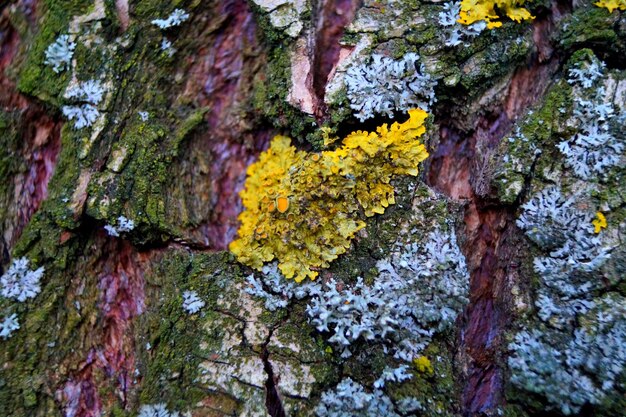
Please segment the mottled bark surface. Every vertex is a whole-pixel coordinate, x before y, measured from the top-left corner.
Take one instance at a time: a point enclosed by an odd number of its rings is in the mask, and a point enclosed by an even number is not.
[[[287,307],[271,311],[263,301],[245,291],[252,271],[228,254],[228,245],[236,236],[246,171],[277,133],[291,136],[296,147],[310,152],[323,150],[322,126],[334,136],[373,128],[391,120],[382,113],[362,123],[353,116],[343,79],[347,68],[366,62],[374,52],[399,59],[409,52],[418,53],[425,69],[437,83],[425,140],[430,155],[417,178],[396,178],[396,204],[381,215],[369,218],[349,250],[320,273],[320,282],[338,281],[340,289],[362,277],[370,284],[379,275],[378,262],[443,226],[454,232],[467,264],[469,301],[451,328],[434,332],[422,354],[435,368],[430,374],[411,364],[411,380],[386,384],[385,392],[400,415],[451,416],[561,416],[565,412],[545,395],[511,384],[509,345],[519,329],[539,327],[534,304],[541,285],[532,261],[540,253],[516,223],[523,203],[550,184],[585,190],[585,209],[607,213],[611,271],[592,275],[604,284],[596,293],[623,295],[625,213],[623,156],[617,169],[585,189],[567,168],[556,146],[571,130],[571,86],[566,82],[573,54],[586,47],[607,64],[607,101],[625,109],[626,21],[623,14],[592,6],[590,2],[538,1],[526,3],[536,17],[532,22],[508,23],[454,47],[445,45],[446,31],[437,21],[443,3],[412,1],[201,1],[17,0],[0,3],[0,272],[5,273],[14,258],[27,257],[33,265],[46,267],[39,295],[23,303],[0,297],[0,320],[15,312],[21,328],[0,341],[0,416],[136,416],[142,406],[164,403],[170,411],[195,416],[312,416],[323,395],[348,376],[371,391],[384,368],[400,366],[381,343],[361,340],[350,346],[352,357],[342,359],[328,332],[320,332],[308,322],[307,298],[287,300]],[[70,103],[67,87],[96,78],[106,87],[96,122],[79,130],[61,112]],[[613,391],[595,404],[586,403],[571,415],[619,416],[626,406],[623,368]],[[70,68],[57,74],[44,62],[46,49],[62,34],[70,34],[76,45]],[[166,17],[177,7],[189,12],[189,20],[162,31],[150,21]],[[199,314],[188,314],[183,308],[183,291],[195,291],[205,303]],[[117,225],[119,216],[134,220],[134,230],[110,237],[104,225]],[[522,129],[541,152],[515,147],[509,139]],[[410,397],[420,401],[420,409],[401,412],[399,402]]]

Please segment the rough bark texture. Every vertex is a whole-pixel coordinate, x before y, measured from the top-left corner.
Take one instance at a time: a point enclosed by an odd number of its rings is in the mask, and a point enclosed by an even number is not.
[[[329,340],[330,335],[308,324],[307,299],[289,300],[287,307],[270,312],[261,300],[245,291],[250,270],[228,254],[228,245],[236,236],[246,169],[265,150],[274,134],[287,134],[302,150],[322,150],[322,125],[338,136],[391,121],[383,114],[361,123],[353,115],[342,78],[347,68],[367,61],[374,52],[399,59],[414,51],[437,84],[425,139],[430,155],[417,179],[396,179],[396,204],[381,215],[369,218],[348,252],[319,274],[322,282],[354,283],[358,277],[376,280],[378,262],[416,236],[425,236],[439,224],[455,232],[469,271],[469,301],[452,328],[434,334],[422,353],[434,366],[433,374],[411,366],[412,379],[385,385],[385,392],[401,415],[452,416],[560,416],[565,411],[539,391],[524,390],[511,382],[509,344],[520,329],[538,327],[534,303],[541,284],[532,264],[539,251],[516,224],[523,203],[548,184],[566,184],[572,176],[556,146],[572,129],[564,113],[571,112],[571,86],[566,82],[574,53],[586,47],[607,64],[609,102],[625,109],[626,17],[583,2],[527,1],[535,20],[487,31],[457,47],[445,46],[446,29],[437,22],[443,3],[421,1],[299,0],[293,1],[19,0],[0,3],[0,272],[5,273],[12,259],[27,257],[33,265],[46,267],[40,294],[23,303],[0,297],[0,320],[15,312],[21,327],[0,344],[0,416],[136,416],[142,406],[165,403],[170,412],[200,416],[313,416],[322,396],[348,376],[370,391],[384,367],[400,365],[378,342],[358,340],[347,359]],[[586,201],[591,210],[608,214],[612,272],[597,272],[594,278],[606,284],[597,292],[623,295],[625,219],[624,157],[620,166],[595,184]],[[67,86],[91,79],[101,80],[106,90],[99,117],[91,127],[77,129],[62,114]],[[619,416],[626,407],[623,368],[614,389],[596,403],[586,403],[572,415]],[[57,74],[44,62],[46,49],[61,34],[70,34],[76,45],[70,68]],[[168,16],[176,8],[187,10],[190,19],[162,31],[150,21]],[[182,307],[184,291],[195,290],[206,304],[198,314],[188,314]],[[134,220],[134,229],[115,238],[103,226],[117,224],[119,215]],[[542,153],[534,153],[509,141],[520,128]],[[409,396],[420,401],[420,409],[402,414],[397,404]],[[164,38],[172,42],[173,54],[161,47]]]

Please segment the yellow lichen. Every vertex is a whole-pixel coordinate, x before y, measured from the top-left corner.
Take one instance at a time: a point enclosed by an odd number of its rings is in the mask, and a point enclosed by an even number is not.
[[[425,356],[420,356],[418,357],[413,359],[413,363],[417,371],[421,373],[426,375],[431,376],[434,374],[434,369],[430,360]]]
[[[428,154],[424,146],[417,138],[425,132],[424,122],[427,112],[417,109],[409,111],[409,120],[404,123],[383,124],[374,132],[356,131],[344,138],[342,146],[335,150],[311,154],[295,149],[287,137],[277,136],[273,139],[268,150],[261,154],[258,161],[248,168],[245,188],[240,194],[244,208],[239,217],[241,223],[237,238],[229,247],[239,261],[256,269],[261,269],[264,263],[276,259],[283,276],[301,281],[307,277],[315,279],[320,268],[328,267],[330,262],[346,251],[356,233],[365,226],[360,213],[370,216],[384,212],[386,207],[395,203],[393,186],[389,183],[394,175],[418,175],[418,163],[427,158]]]
[[[596,214],[596,219],[593,220],[592,223],[594,227],[594,231],[597,235],[602,229],[607,227],[607,222],[605,217],[604,214],[598,211]]]
[[[496,9],[502,12],[511,19],[519,23],[523,20],[530,20],[534,18],[527,9],[523,8],[524,0],[462,0],[461,3],[460,15],[458,21],[463,24],[470,25],[479,21],[485,21],[487,24],[487,28],[492,29],[501,26],[500,16],[496,13]]]
[[[608,9],[611,13],[616,9],[622,10],[626,10],[626,0],[600,0],[593,4],[595,5],[604,8]]]

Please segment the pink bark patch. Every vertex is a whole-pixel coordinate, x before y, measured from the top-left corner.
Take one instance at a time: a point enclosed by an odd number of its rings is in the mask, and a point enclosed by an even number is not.
[[[126,400],[126,391],[132,379],[135,368],[133,327],[132,319],[142,313],[144,306],[144,283],[143,272],[140,267],[133,247],[125,241],[118,240],[119,246],[110,252],[110,256],[105,263],[102,275],[98,284],[100,291],[99,307],[101,311],[102,344],[96,348],[97,363],[105,372],[108,377],[116,377],[119,383],[120,394],[125,404]]]
[[[104,233],[100,233],[103,240],[99,240],[104,257],[98,267],[100,275],[98,283],[99,294],[98,303],[99,312],[98,320],[93,329],[88,330],[91,346],[79,366],[81,370],[74,373],[56,395],[63,405],[65,417],[94,417],[99,416],[105,402],[107,410],[112,402],[120,401],[124,408],[127,403],[127,394],[137,381],[135,377],[135,344],[133,328],[133,319],[143,312],[145,299],[143,273],[140,256],[130,244],[123,240],[104,237]],[[105,384],[116,388],[115,398],[101,398],[96,387]]]
[[[315,103],[315,114],[320,119],[324,117],[326,111],[324,103],[325,90],[329,80],[329,76],[336,66],[341,56],[342,49],[346,49],[339,42],[344,33],[345,28],[354,18],[356,11],[362,2],[357,0],[321,0],[319,7],[319,17],[316,23],[316,31],[314,39],[314,46],[312,80],[312,88],[317,99]]]
[[[183,95],[196,101],[199,106],[206,106],[210,109],[205,117],[209,127],[207,134],[200,138],[196,138],[192,146],[202,149],[210,156],[209,169],[198,181],[210,181],[209,187],[210,197],[207,202],[211,208],[210,218],[192,230],[189,245],[216,250],[226,249],[228,244],[235,237],[238,226],[237,217],[242,208],[238,194],[245,181],[247,167],[267,145],[270,134],[259,129],[253,135],[245,132],[250,128],[241,122],[241,104],[247,102],[250,92],[242,89],[242,85],[251,85],[256,72],[252,70],[261,64],[258,58],[261,54],[256,34],[257,29],[253,15],[245,0],[227,0],[216,4],[214,13],[221,16],[219,27],[210,29],[210,34],[203,34],[211,41],[198,50],[187,74],[187,81]]]
[[[60,149],[60,122],[56,122],[40,112],[25,133],[26,148],[23,155],[27,162],[27,169],[14,178],[14,203],[16,207],[17,215],[15,228],[9,242],[14,243],[20,235],[23,229],[48,195],[48,184],[54,172]]]
[[[102,403],[97,392],[97,388],[93,382],[90,367],[87,367],[79,379],[68,381],[64,386],[59,396],[61,400],[65,405],[63,411],[65,417],[100,417],[102,410]]]
[[[23,229],[48,195],[48,183],[53,174],[60,149],[60,130],[62,123],[48,115],[42,106],[17,91],[14,80],[7,76],[6,70],[14,61],[20,48],[21,40],[18,32],[3,15],[0,35],[0,105],[4,110],[15,114],[15,128],[21,140],[21,147],[16,158],[24,161],[25,169],[13,177],[4,181],[13,181],[13,200],[10,205],[10,211],[3,228],[4,240],[10,250],[21,234]],[[15,7],[21,10],[27,18],[28,23],[33,24],[36,19],[36,1],[22,1],[15,4]]]

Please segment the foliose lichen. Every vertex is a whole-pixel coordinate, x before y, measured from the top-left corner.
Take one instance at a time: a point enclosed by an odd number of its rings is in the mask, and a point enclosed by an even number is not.
[[[165,29],[182,24],[185,21],[189,19],[189,14],[181,9],[176,9],[165,19],[158,19],[152,20],[152,24],[160,28],[161,29]]]
[[[3,319],[0,323],[0,336],[5,340],[9,338],[14,331],[19,329],[20,327],[17,317],[17,314],[13,313]]]
[[[600,0],[596,2],[593,4],[599,7],[608,9],[611,13],[616,9],[622,10],[626,10],[626,0]]]
[[[19,302],[23,302],[30,298],[34,298],[41,290],[40,281],[44,272],[44,266],[32,271],[28,266],[30,261],[27,258],[23,257],[19,259],[14,259],[11,266],[0,278],[1,295],[6,298],[12,298]]]
[[[511,383],[528,391],[543,395],[548,401],[548,407],[558,409],[566,415],[577,413],[586,404],[600,404],[606,396],[614,393],[626,366],[626,353],[623,348],[626,338],[626,303],[622,295],[611,292],[602,294],[606,287],[616,285],[621,278],[611,278],[603,269],[612,255],[613,247],[604,242],[604,235],[596,233],[593,213],[579,210],[581,194],[564,195],[559,186],[549,186],[537,194],[523,206],[523,212],[517,223],[544,253],[534,259],[533,266],[540,279],[535,302],[539,322],[518,332],[509,347],[513,351],[508,362],[512,372]]]
[[[159,404],[147,405],[143,405],[140,409],[140,411],[137,417],[179,417],[182,415],[175,411],[169,411],[166,406],[166,404],[160,403]]]
[[[105,90],[102,84],[99,80],[89,80],[77,84],[67,89],[66,97],[79,103],[72,105],[63,106],[62,111],[67,118],[74,121],[74,129],[81,129],[90,126],[96,121],[100,114],[97,105],[102,101]]]
[[[337,386],[334,390],[323,392],[321,401],[315,411],[318,417],[377,417],[381,416],[396,417],[401,415],[395,412],[393,401],[382,391],[376,388],[369,393],[363,386],[349,378],[344,378]]]
[[[360,278],[354,286],[344,285],[342,290],[337,289],[337,283],[332,280],[325,285],[322,292],[312,297],[307,309],[310,321],[320,332],[331,332],[330,342],[336,344],[341,350],[343,358],[351,356],[350,346],[359,339],[382,342],[395,358],[409,362],[420,354],[430,341],[433,335],[446,329],[453,324],[458,314],[468,301],[468,274],[463,256],[458,248],[454,234],[434,230],[423,242],[407,244],[389,259],[379,261],[377,265],[380,274],[372,285],[366,285]]]
[[[46,58],[44,62],[46,65],[50,65],[55,73],[58,73],[69,68],[70,67],[72,58],[76,44],[70,40],[69,35],[60,35],[53,43],[49,45],[45,52]]]
[[[366,216],[383,213],[388,206],[395,203],[394,188],[389,182],[396,175],[418,175],[418,164],[428,156],[426,148],[417,138],[425,133],[424,122],[428,114],[422,110],[409,110],[409,120],[403,123],[384,124],[374,132],[357,131],[348,135],[339,149],[308,154],[293,147],[288,137],[278,136],[274,138],[268,150],[261,155],[258,161],[249,167],[245,188],[241,193],[244,210],[239,217],[241,224],[238,232],[239,237],[228,246],[241,262],[260,271],[264,263],[276,259],[280,269],[286,278],[295,278],[298,282],[308,277],[314,279],[318,274],[318,268],[328,267],[330,262],[346,251],[356,233],[366,225],[359,215],[362,210]]]
[[[393,117],[393,111],[405,111],[411,108],[420,108],[427,109],[436,101],[434,90],[436,83],[425,70],[424,66],[419,64],[419,56],[414,53],[408,53],[402,59],[397,61],[379,54],[371,55],[371,62],[353,66],[348,69],[345,78],[348,98],[351,102],[350,107],[356,111],[355,116],[362,121],[381,113]]]
[[[119,216],[117,220],[117,226],[109,224],[105,225],[104,228],[110,236],[119,237],[121,232],[122,233],[128,232],[133,230],[135,226],[134,221],[129,219],[124,216]]]
[[[466,25],[470,25],[480,21],[486,21],[488,30],[502,26],[501,16],[497,14],[496,9],[501,11],[512,20],[519,22],[526,20],[530,20],[534,18],[527,9],[522,7],[526,0],[461,0],[461,5],[459,17],[459,22]]]
[[[201,310],[205,306],[205,302],[199,297],[197,292],[188,290],[183,293],[183,309],[189,314],[194,314]]]
[[[508,362],[513,374],[510,380],[515,384],[529,391],[545,396],[549,403],[548,408],[559,409],[565,415],[576,414],[585,404],[598,404],[620,384],[619,377],[623,374],[626,363],[626,319],[626,299],[620,296],[609,296],[600,300],[597,308],[580,318],[588,325],[574,330],[573,335],[555,329],[542,327],[529,331],[525,330],[518,333],[509,348],[514,352]],[[555,346],[555,340],[561,341]]]
[[[566,159],[566,164],[574,170],[575,175],[583,179],[589,179],[593,177],[606,176],[608,169],[621,163],[623,152],[625,148],[623,138],[613,134],[611,128],[615,125],[620,123],[626,118],[626,114],[615,108],[611,102],[606,102],[606,91],[603,84],[605,77],[605,64],[592,55],[589,61],[579,62],[574,68],[570,69],[568,82],[574,86],[573,92],[574,100],[574,116],[579,126],[577,134],[567,140],[560,142],[558,147]]]
[[[487,26],[487,22],[480,20],[468,25],[462,25],[458,20],[461,8],[461,3],[457,1],[453,2],[449,1],[443,5],[443,11],[439,13],[438,23],[445,28],[446,36],[445,46],[457,46],[464,43],[464,38],[478,36]]]

